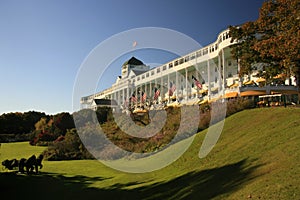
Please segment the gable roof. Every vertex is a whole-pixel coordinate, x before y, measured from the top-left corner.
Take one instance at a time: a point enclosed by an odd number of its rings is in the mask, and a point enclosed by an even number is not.
[[[122,65],[123,66],[128,64],[131,65],[144,65],[144,63],[143,62],[139,60],[134,57],[132,57]]]
[[[130,70],[137,76],[146,72],[147,71],[135,70]]]

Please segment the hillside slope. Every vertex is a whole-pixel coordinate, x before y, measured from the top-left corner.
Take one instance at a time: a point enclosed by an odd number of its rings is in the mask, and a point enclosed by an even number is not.
[[[207,157],[200,159],[198,153],[206,131],[198,133],[192,145],[178,160],[163,169],[143,174],[128,174],[111,169],[94,160],[82,161],[45,161],[41,174],[37,176],[22,176],[6,173],[0,173],[0,188],[13,195],[13,199],[25,195],[30,195],[34,187],[35,195],[48,199],[90,199],[94,198],[113,199],[244,199],[300,199],[299,193],[300,177],[300,119],[300,108],[262,108],[242,111],[227,118],[219,141]],[[5,152],[6,145],[11,145],[6,144],[2,146],[1,152]],[[10,156],[1,154],[1,158]],[[175,144],[169,149],[176,148]]]

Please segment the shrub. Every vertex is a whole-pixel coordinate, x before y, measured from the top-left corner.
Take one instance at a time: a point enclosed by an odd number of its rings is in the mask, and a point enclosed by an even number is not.
[[[236,99],[232,99],[228,100],[227,105],[227,109],[226,116],[229,116],[240,111],[247,109],[254,108],[254,101],[249,99],[243,98],[234,98]]]
[[[52,143],[44,153],[47,160],[94,159],[88,149],[91,151],[95,157],[105,159],[115,159],[130,155],[130,152],[143,153],[154,153],[172,141],[172,143],[177,142],[191,136],[193,134],[209,127],[210,124],[214,124],[224,119],[225,115],[228,116],[245,109],[253,108],[253,101],[242,98],[238,98],[225,101],[219,101],[212,103],[206,103],[198,106],[188,107],[187,112],[191,109],[199,109],[200,117],[199,123],[195,130],[191,130],[191,125],[195,117],[189,114],[184,124],[181,124],[181,108],[170,107],[163,111],[151,111],[148,116],[129,116],[125,114],[120,114],[114,113],[118,123],[113,120],[111,109],[105,108],[99,108],[96,113],[92,111],[85,110],[77,112],[75,117],[76,123],[81,125],[77,128],[80,130],[80,139],[75,129],[68,130],[63,139]],[[149,116],[156,116],[156,120],[162,121],[167,114],[167,119],[162,129],[152,137],[144,138],[134,137],[121,130],[128,130],[130,125],[129,120],[133,120],[138,125],[143,126],[147,125],[146,121],[149,120]],[[109,145],[103,142],[107,138],[115,145]],[[88,119],[93,120],[96,115],[100,125],[95,123],[95,121],[90,122]],[[182,131],[178,133],[179,126],[182,126]],[[166,112],[166,115],[160,115],[160,112]],[[150,122],[149,127],[152,127]],[[126,150],[121,151],[120,149]]]
[[[69,129],[64,137],[64,140],[52,143],[51,144],[43,153],[45,159],[50,160],[68,160],[89,159],[93,159],[93,157],[86,149],[82,143],[75,129]]]

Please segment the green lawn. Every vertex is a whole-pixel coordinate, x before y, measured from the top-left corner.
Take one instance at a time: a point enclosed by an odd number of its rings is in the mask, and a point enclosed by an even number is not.
[[[148,173],[140,174],[132,174],[120,172],[109,168],[97,161],[93,160],[69,161],[43,161],[44,167],[39,175],[22,175],[1,171],[0,176],[0,190],[7,194],[13,199],[32,194],[32,198],[53,199],[187,199],[246,199],[250,198],[255,199],[300,199],[299,187],[300,183],[300,142],[299,138],[300,130],[300,108],[264,108],[243,111],[226,119],[222,134],[217,144],[207,157],[199,160],[198,153],[206,131],[198,133],[191,147],[175,162],[163,169]],[[45,147],[33,147],[26,143],[2,144],[0,151],[0,159],[28,157],[33,154],[38,155]],[[170,150],[177,147],[173,145]]]

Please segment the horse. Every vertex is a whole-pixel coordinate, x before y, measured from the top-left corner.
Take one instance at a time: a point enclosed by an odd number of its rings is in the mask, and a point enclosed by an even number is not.
[[[26,160],[28,159],[22,158],[21,158],[19,162],[19,172],[21,173],[25,173],[25,169],[24,171]]]
[[[17,159],[13,159],[9,160],[7,159],[3,161],[2,164],[3,166],[9,170],[12,170],[18,167],[19,165],[19,161]]]
[[[43,166],[42,164],[43,156],[42,154],[37,157],[34,155],[33,155],[27,159],[23,158],[20,161],[19,168],[19,172],[24,173],[24,168],[26,169],[26,173],[29,174],[35,172],[37,175],[39,168],[40,170]]]

